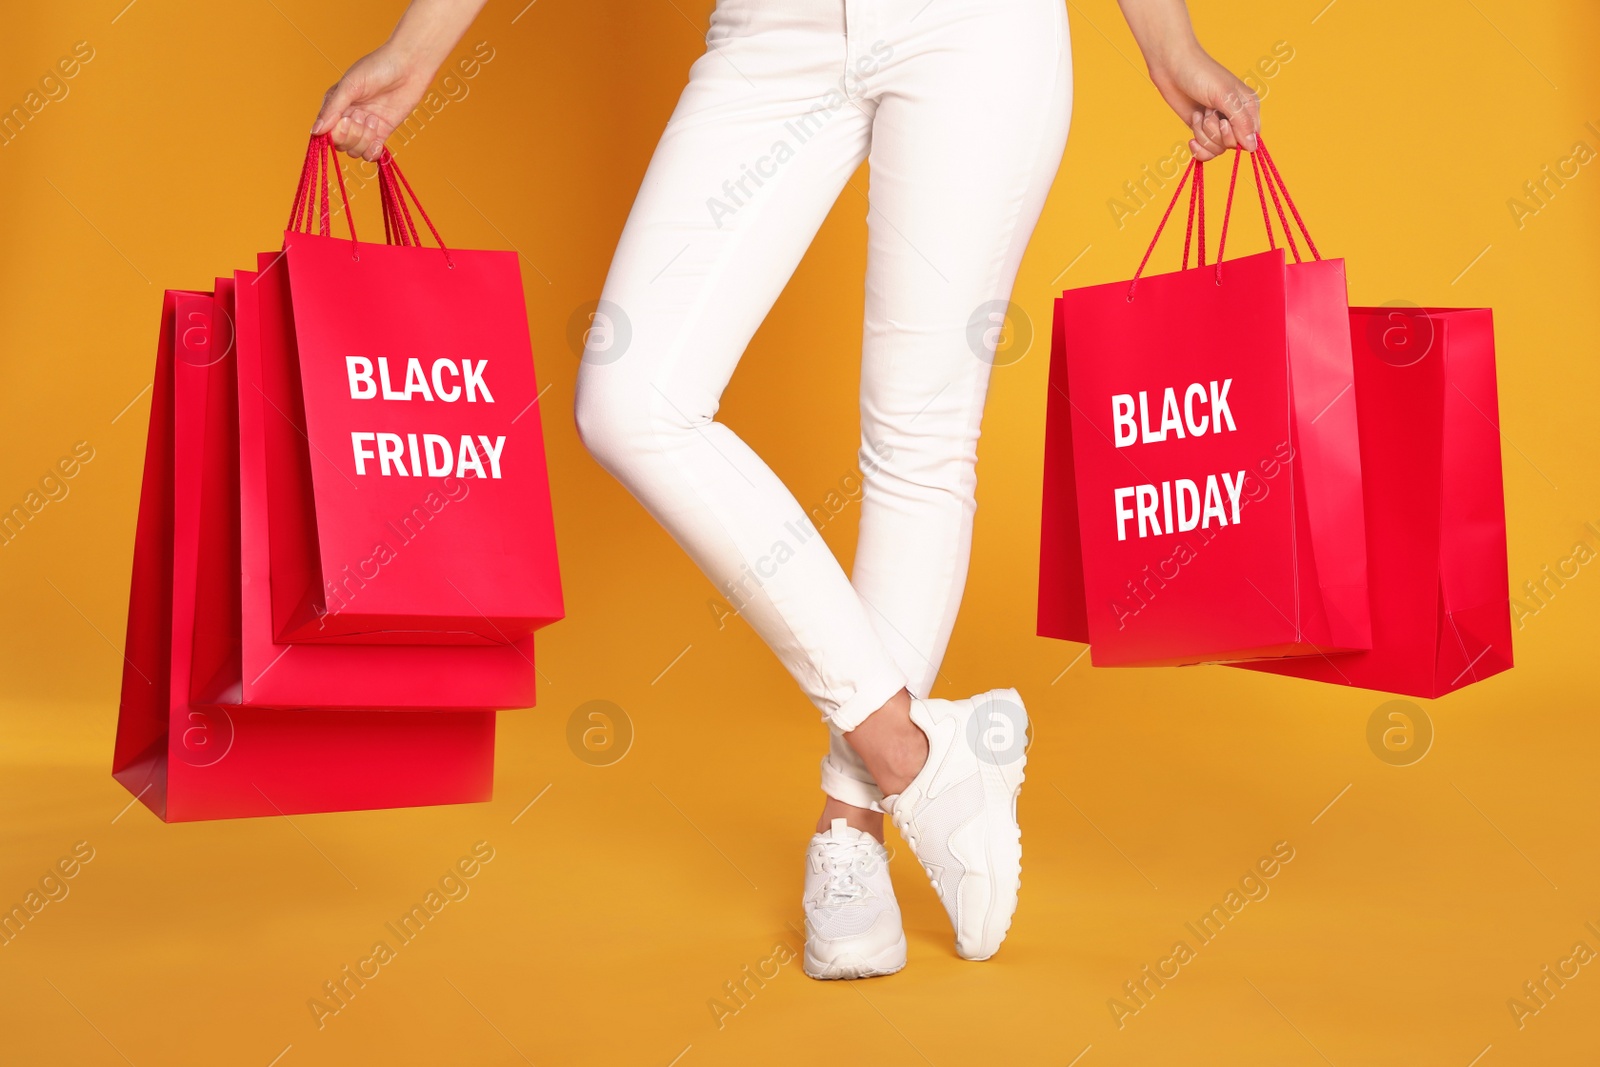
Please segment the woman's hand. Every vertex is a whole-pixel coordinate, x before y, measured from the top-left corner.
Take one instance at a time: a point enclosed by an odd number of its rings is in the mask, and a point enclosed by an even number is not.
[[[385,141],[417,106],[425,93],[434,71],[426,65],[404,57],[391,43],[385,45],[357,61],[327,93],[311,132],[315,134],[330,133],[333,145],[353,157],[370,161],[379,157]]]
[[[466,31],[487,0],[412,0],[386,44],[356,62],[326,95],[311,134],[330,133],[333,144],[351,156],[372,161],[379,157],[385,140],[417,107],[439,67]]]
[[[1196,159],[1205,162],[1235,147],[1254,151],[1260,126],[1258,97],[1242,80],[1230,72],[1196,45],[1191,53],[1179,56],[1165,66],[1151,69],[1152,81],[1167,103],[1189,126],[1193,134],[1189,146]]]
[[[1139,45],[1156,88],[1193,133],[1189,146],[1196,159],[1204,162],[1234,147],[1254,151],[1260,127],[1258,97],[1248,86],[1205,52],[1195,37],[1184,0],[1118,0],[1124,15]]]

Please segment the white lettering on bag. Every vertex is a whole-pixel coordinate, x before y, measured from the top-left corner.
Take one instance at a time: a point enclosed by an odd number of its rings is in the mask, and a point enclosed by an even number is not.
[[[1133,416],[1134,406],[1133,397],[1129,394],[1117,394],[1112,397],[1113,418],[1116,448],[1124,447],[1135,442],[1137,438],[1137,427]]]
[[[501,479],[500,464],[500,455],[506,439],[503,435],[496,438],[492,448],[488,436],[478,435],[483,445],[484,455],[488,458],[491,468],[490,477],[494,479]]]
[[[1156,428],[1151,425],[1151,400],[1148,392],[1116,394],[1111,397],[1115,447],[1122,448],[1138,443],[1164,443],[1170,435],[1175,439],[1198,436],[1236,430],[1227,395],[1233,381],[1229,379],[1193,383],[1184,388],[1181,409],[1176,388],[1168,387],[1161,391]],[[1197,415],[1196,403],[1208,409]]]
[[[456,445],[443,435],[409,433],[403,436],[397,433],[352,431],[351,436],[355,474],[362,477],[369,473],[368,461],[377,460],[375,474],[380,476],[413,477],[440,477],[453,474],[459,478],[471,471],[481,478],[502,479],[502,454],[507,439],[505,435],[496,436],[463,434]]]
[[[375,461],[378,477],[421,478],[425,469],[430,479],[452,474],[462,478],[470,469],[481,478],[501,478],[501,452],[506,446],[506,437],[462,434],[459,443],[437,434],[385,434],[355,430],[350,433],[350,447],[355,460],[355,475],[368,475],[368,461]],[[350,387],[350,400],[419,400],[448,403],[495,403],[484,376],[489,360],[455,360],[440,357],[424,370],[421,359],[412,357],[405,361],[405,382],[396,390],[386,356],[346,355],[343,369]]]
[[[373,377],[373,363],[368,357],[352,355],[346,357],[351,399],[369,399],[376,396],[377,389]]]
[[[493,398],[482,379],[483,372],[487,364],[487,359],[478,362],[477,367],[473,368],[471,359],[463,362],[463,374],[467,398],[469,402],[474,400],[474,390],[480,390],[483,394],[484,402],[493,403]]]
[[[1195,481],[1183,478],[1161,482],[1159,486],[1149,483],[1115,488],[1113,492],[1118,541],[1126,540],[1132,524],[1134,536],[1139,538],[1208,528],[1214,524],[1220,527],[1239,523],[1245,471],[1240,469],[1236,474],[1226,473],[1207,475],[1203,493]]]
[[[386,476],[391,473],[390,466],[394,465],[400,476],[409,476],[410,472],[406,469],[402,460],[403,444],[398,434],[379,432],[377,436],[377,442],[381,474]]]
[[[379,398],[391,401],[407,401],[417,398],[430,402],[436,399],[448,403],[464,398],[468,402],[495,403],[484,378],[488,360],[456,360],[445,358],[435,359],[426,373],[421,359],[413,357],[406,360],[402,387],[394,388],[388,357],[350,355],[345,357],[351,399],[363,400]],[[453,376],[460,384],[446,384],[446,376]]]
[[[440,435],[429,433],[424,435],[424,444],[426,453],[427,471],[429,477],[438,477],[452,473],[452,450],[449,440]]]
[[[434,398],[428,389],[419,359],[408,359],[406,380],[404,394],[404,399],[410,399],[414,392],[419,392],[424,400],[431,402]]]
[[[375,434],[368,432],[352,432],[352,442],[354,454],[354,462],[356,474],[360,476],[365,474],[365,460],[374,458],[375,452],[363,448],[363,442],[372,442],[375,438]]]
[[[420,477],[464,476],[468,470],[483,478],[502,479],[501,458],[506,436],[461,435],[457,442],[436,433],[351,432],[354,467],[357,477],[369,474],[369,461],[374,461],[377,476]],[[423,360],[414,357],[406,359],[402,387],[395,388],[388,356],[346,355],[345,360],[350,399],[400,401],[495,403],[485,379],[488,360],[437,358],[425,369]]]
[[[1152,537],[1238,523],[1245,471],[1239,470],[1236,475],[1226,472],[1206,476],[1203,483],[1185,477],[1113,488],[1113,507],[1119,541],[1135,538]],[[1237,431],[1228,399],[1232,378],[1162,388],[1154,400],[1150,391],[1114,394],[1110,397],[1114,447],[1119,448]],[[1152,407],[1156,424],[1152,426]]]
[[[441,380],[441,371],[447,371],[459,378],[460,374],[451,360],[445,359],[439,359],[434,362],[432,369],[432,379],[435,396],[446,402],[452,402],[459,398],[461,391],[460,387],[452,385],[447,390]]]

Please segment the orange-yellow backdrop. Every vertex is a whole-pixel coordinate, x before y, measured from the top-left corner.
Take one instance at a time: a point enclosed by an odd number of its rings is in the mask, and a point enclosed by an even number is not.
[[[540,707],[501,715],[495,800],[487,805],[164,826],[109,778],[131,547],[161,289],[199,286],[276,242],[314,105],[342,67],[382,39],[400,3],[98,1],[7,6],[0,42],[0,105],[47,102],[0,146],[1,506],[20,502],[81,441],[94,456],[0,554],[0,904],[9,909],[81,841],[92,858],[0,954],[0,1062],[21,1064],[668,1063],[1154,1063],[1544,1065],[1594,1062],[1599,1017],[1600,885],[1595,654],[1600,578],[1592,564],[1521,613],[1515,670],[1419,709],[1436,734],[1425,758],[1402,767],[1369,749],[1366,724],[1384,696],[1220,669],[1095,670],[1074,646],[1032,636],[1046,345],[997,371],[982,447],[979,521],[969,593],[936,694],[1018,685],[1037,721],[1025,815],[1028,872],[1013,938],[991,964],[957,961],[939,907],[903,849],[894,866],[910,932],[911,964],[900,977],[850,985],[810,983],[792,961],[736,1002],[724,986],[796,942],[801,851],[815,813],[820,723],[745,624],[717,625],[710,585],[577,443],[569,415],[575,365],[567,324],[598,288],[638,180],[703,36],[708,0],[493,0],[461,48],[486,40],[493,55],[402,152],[441,229],[457,244],[522,251],[570,616],[539,636]],[[1512,589],[1600,539],[1594,416],[1600,125],[1599,16],[1588,2],[1196,0],[1195,23],[1213,53],[1263,89],[1266,127],[1321,245],[1348,258],[1352,299],[1496,309]],[[736,376],[722,413],[812,506],[853,472],[865,174],[853,179]],[[1117,223],[1108,201],[1185,137],[1152,90],[1112,0],[1071,0],[1078,105],[1066,159],[1020,274],[1015,300],[1040,325],[1059,288],[1127,276],[1153,226],[1153,211]],[[309,1003],[480,840],[495,852],[460,900],[320,1025]],[[1124,990],[1279,841],[1295,856],[1232,924],[1135,1012]],[[616,702],[633,725],[632,749],[609,767],[582,762],[565,740],[571,712],[595,698]],[[849,506],[823,533],[848,561],[856,517]],[[1524,188],[1549,165],[1567,173],[1536,202]],[[77,49],[73,78],[41,82]]]

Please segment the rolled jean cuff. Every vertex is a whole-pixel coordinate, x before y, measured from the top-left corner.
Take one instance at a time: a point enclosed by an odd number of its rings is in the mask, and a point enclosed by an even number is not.
[[[907,683],[897,670],[885,669],[880,677],[858,686],[854,695],[825,716],[826,720],[841,732],[848,732],[859,726],[871,714],[880,708],[902,689],[906,688]]]
[[[856,807],[882,813],[885,809],[879,804],[885,795],[874,782],[859,780],[838,764],[830,754],[821,760],[821,787],[828,797]]]

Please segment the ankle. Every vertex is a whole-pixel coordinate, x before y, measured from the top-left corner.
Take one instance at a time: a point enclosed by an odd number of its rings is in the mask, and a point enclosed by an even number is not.
[[[929,754],[928,737],[910,717],[911,699],[909,692],[903,689],[854,729],[844,734],[846,740],[861,757],[870,773],[886,795],[896,795],[905,789],[925,765]]]
[[[891,752],[885,754],[881,765],[873,774],[886,796],[897,796],[906,788],[927,763],[929,749],[926,735],[914,727],[917,736],[905,738],[901,745]]]
[[[881,843],[884,841],[883,813],[849,804],[827,796],[816,826],[816,832],[821,833],[828,831],[834,819],[844,819],[847,825],[856,830],[867,833]]]

